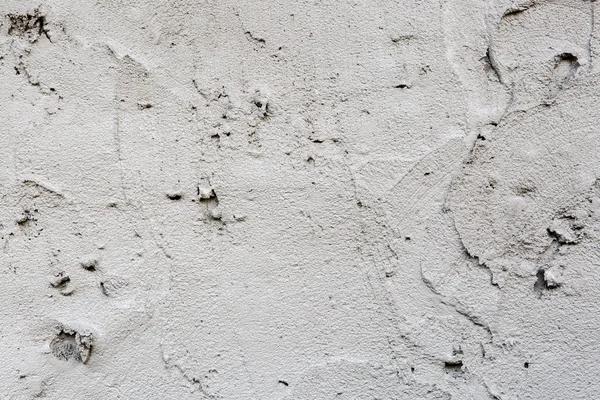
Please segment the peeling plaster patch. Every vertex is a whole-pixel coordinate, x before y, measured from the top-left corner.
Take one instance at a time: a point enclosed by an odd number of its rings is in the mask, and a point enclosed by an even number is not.
[[[63,329],[58,334],[50,343],[51,353],[57,358],[64,361],[68,361],[72,360],[80,362],[84,364],[89,360],[93,345],[93,336],[89,333],[82,333],[68,329]]]
[[[49,40],[46,16],[36,9],[33,13],[21,14],[8,14],[7,16],[9,24],[8,31],[9,35],[27,38],[29,42],[33,43],[37,41],[41,35],[45,35]]]
[[[80,266],[84,269],[91,272],[95,272],[97,269],[99,262],[98,257],[94,255],[89,255],[87,256],[86,256],[80,260]]]

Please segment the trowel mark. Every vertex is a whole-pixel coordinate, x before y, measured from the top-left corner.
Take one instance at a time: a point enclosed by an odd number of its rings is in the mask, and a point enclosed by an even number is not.
[[[61,198],[66,198],[62,191],[59,187],[49,182],[43,178],[35,175],[27,175],[22,178],[22,183],[29,186],[37,187],[47,192],[55,195]]]
[[[535,5],[535,2],[531,0],[523,4],[513,4],[510,8],[506,10],[502,16],[502,19],[515,16],[522,13],[530,8]]]

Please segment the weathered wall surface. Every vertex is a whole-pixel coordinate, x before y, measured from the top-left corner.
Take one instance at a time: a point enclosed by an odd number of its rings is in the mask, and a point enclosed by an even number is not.
[[[600,389],[600,84],[598,30],[594,25],[596,2],[581,0],[305,1],[175,0],[2,0],[0,7],[0,177],[0,275],[0,398],[7,399],[595,399]]]

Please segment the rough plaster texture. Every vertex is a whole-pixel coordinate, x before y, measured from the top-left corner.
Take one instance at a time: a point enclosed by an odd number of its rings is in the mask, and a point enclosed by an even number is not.
[[[441,0],[258,1],[232,0],[1,0],[0,5],[0,156],[1,160],[0,255],[0,399],[26,399],[596,399],[600,390],[600,75],[594,1]]]

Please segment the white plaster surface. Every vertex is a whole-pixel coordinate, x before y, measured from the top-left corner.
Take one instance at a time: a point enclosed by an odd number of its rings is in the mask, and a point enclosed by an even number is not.
[[[597,2],[590,0],[297,0],[0,0],[0,278],[0,399],[372,399],[477,400],[598,399],[600,386],[600,34],[594,24]]]

